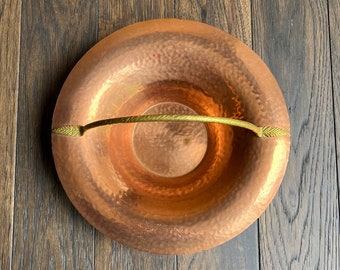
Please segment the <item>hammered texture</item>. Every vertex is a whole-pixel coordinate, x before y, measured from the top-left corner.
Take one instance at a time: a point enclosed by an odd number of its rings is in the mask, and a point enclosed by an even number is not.
[[[68,196],[82,215],[99,230],[113,239],[130,247],[155,253],[168,254],[192,253],[217,246],[237,235],[255,221],[272,200],[282,180],[288,159],[290,140],[289,136],[261,139],[245,130],[222,125],[197,123],[193,126],[179,126],[175,123],[166,127],[151,127],[152,123],[144,124],[124,124],[88,130],[82,137],[67,137],[52,134],[53,155],[59,177]],[[162,19],[135,24],[113,33],[95,46],[80,60],[67,79],[62,89],[55,108],[52,128],[68,125],[85,125],[90,122],[107,118],[142,114],[160,104],[180,104],[198,114],[231,117],[245,120],[260,126],[275,126],[289,130],[289,119],[282,94],[274,78],[260,58],[245,45],[225,32],[201,23],[174,19]],[[166,150],[174,146],[173,155],[169,159],[157,138],[159,134],[166,137]],[[161,171],[157,161],[168,161],[168,167],[162,163]],[[159,149],[149,149],[155,144]],[[148,136],[143,143],[142,136]],[[182,159],[175,160],[177,154]]]

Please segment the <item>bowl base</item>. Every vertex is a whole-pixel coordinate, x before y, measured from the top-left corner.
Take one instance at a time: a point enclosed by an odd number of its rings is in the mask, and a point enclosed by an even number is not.
[[[164,177],[179,177],[189,173],[197,167],[203,159],[207,149],[208,138],[206,125],[202,123],[187,122],[183,123],[177,122],[157,122],[155,123],[140,123],[136,124],[132,137],[134,151],[138,160],[146,170]],[[197,114],[194,110],[185,105],[175,102],[162,102],[151,107],[144,112],[144,114]]]

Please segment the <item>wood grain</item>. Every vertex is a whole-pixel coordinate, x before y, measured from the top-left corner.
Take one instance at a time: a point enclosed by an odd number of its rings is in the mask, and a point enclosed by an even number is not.
[[[122,0],[117,0],[113,1],[107,0],[99,0],[98,10],[99,16],[99,40],[105,37],[111,33],[121,28],[130,24],[138,22],[152,19],[165,18],[170,18],[174,17],[174,0],[128,0],[130,1]]]
[[[199,270],[222,269],[259,269],[259,259],[257,239],[257,222],[241,234],[221,246],[203,252],[190,255],[182,255],[178,256],[178,270],[183,270],[185,269],[192,270],[201,269]]]
[[[252,43],[251,28],[250,0],[235,1],[227,0],[207,1],[209,0],[175,0],[175,14],[176,18],[194,20],[209,24],[221,29],[233,35],[251,47]]]
[[[0,139],[0,171],[2,174],[0,181],[0,223],[1,227],[0,232],[0,269],[10,269],[11,265],[13,218],[15,159],[15,154],[17,109],[18,80],[19,62],[20,21],[20,1],[4,0],[0,5],[0,38],[1,42],[0,47]],[[11,25],[10,28],[5,26]]]
[[[123,246],[116,242],[109,239],[98,232],[96,232],[95,243],[95,269],[105,270],[116,269],[125,269],[123,270],[138,269],[158,270],[162,269],[171,270],[177,269],[176,256],[172,256],[158,255],[147,253],[139,251]]]
[[[78,59],[95,42],[97,37],[96,2],[71,0],[65,1],[58,0],[48,1],[29,0],[22,2],[22,27],[21,44],[20,83],[18,101],[17,161],[15,189],[14,222],[13,257],[13,269],[93,269],[93,229],[76,212],[63,191],[55,172],[51,155],[50,134],[50,129],[52,114],[56,99],[62,84],[70,70]]]
[[[278,80],[285,97],[290,114],[291,124],[291,155],[285,178],[278,194],[264,215],[260,218],[260,241],[261,269],[334,269],[338,268],[339,207],[337,195],[336,162],[331,77],[330,50],[328,24],[327,1],[295,1],[291,0],[283,1],[258,1],[253,1],[253,42],[255,50],[260,54],[271,69]]]
[[[174,5],[173,1],[161,0],[160,1],[154,0],[150,1],[144,0],[133,0],[129,1],[121,0],[112,1],[106,0],[99,0],[98,9],[99,18],[98,23],[99,40],[116,30],[133,23],[150,19],[169,17],[173,17],[174,13],[173,7]],[[117,243],[109,239],[98,232],[95,233],[95,269],[176,269],[176,256],[165,256],[149,254],[124,247]]]
[[[216,1],[194,0],[185,1],[183,0],[176,0],[175,5],[175,16],[179,18],[201,21],[217,27],[228,32],[247,44],[251,47],[251,28],[250,5],[250,1],[236,1],[220,0]],[[247,231],[223,245],[207,251],[191,255],[184,255],[178,256],[178,269],[257,269],[259,265],[258,250],[257,223],[254,223]]]
[[[329,0],[329,10],[328,8],[329,14],[330,36],[332,71],[333,98],[334,115],[335,125],[335,133],[337,152],[337,166],[338,188],[338,200],[340,200],[339,196],[340,190],[340,2],[336,0]],[[339,250],[340,243],[339,241],[338,246]]]

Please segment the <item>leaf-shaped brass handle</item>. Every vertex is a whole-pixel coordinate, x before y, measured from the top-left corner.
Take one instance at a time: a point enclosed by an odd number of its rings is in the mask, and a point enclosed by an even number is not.
[[[275,137],[289,135],[290,133],[289,131],[278,127],[264,126],[266,127],[259,127],[253,124],[246,121],[230,118],[210,116],[194,115],[188,115],[183,114],[179,115],[146,115],[132,116],[113,118],[96,121],[88,124],[84,126],[78,125],[68,125],[59,127],[52,129],[52,133],[65,136],[83,136],[86,131],[93,128],[109,125],[118,124],[130,123],[151,122],[194,122],[213,123],[224,124],[244,128],[253,131],[257,136],[261,138],[268,137]]]

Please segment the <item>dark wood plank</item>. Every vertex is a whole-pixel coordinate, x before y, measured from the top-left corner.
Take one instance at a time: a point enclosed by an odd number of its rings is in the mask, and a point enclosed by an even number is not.
[[[336,0],[329,0],[329,18],[330,30],[331,52],[332,67],[333,97],[333,102],[335,118],[335,133],[337,152],[337,156],[338,190],[338,197],[340,190],[340,2]],[[339,196],[337,200],[340,200]],[[339,242],[338,249],[340,245]]]
[[[52,114],[56,99],[63,82],[70,70],[79,58],[97,39],[96,1],[28,0],[22,2],[21,58],[19,82],[17,148],[14,216],[13,269],[93,269],[93,229],[77,213],[67,198],[56,175],[51,154],[50,135],[50,129]]]
[[[0,103],[0,170],[1,174],[0,185],[0,269],[10,269],[11,263],[11,257],[13,221],[14,186],[15,160],[16,125],[17,107],[18,81],[19,57],[20,25],[20,1],[4,0],[0,5],[0,39],[1,41],[0,48]]]
[[[190,255],[182,255],[178,256],[178,269],[182,270],[186,269],[191,270],[201,269],[199,270],[222,269],[259,269],[257,235],[257,222],[241,234],[222,245],[213,249]]]
[[[157,255],[143,252],[128,248],[116,242],[109,239],[98,232],[96,232],[95,243],[95,269],[102,270],[109,269],[122,269],[127,270],[134,269],[132,270],[143,269],[158,270],[163,269],[165,270],[176,269],[176,256]]]
[[[265,1],[257,0],[252,2],[253,34],[253,42],[255,50],[259,53],[272,70],[278,81],[284,94],[290,114],[291,126],[291,155],[285,178],[278,194],[266,212],[260,219],[260,241],[261,269],[338,269],[339,206],[337,196],[336,163],[332,96],[329,33],[328,24],[327,1],[296,1],[292,0],[282,1],[273,0]]]
[[[105,37],[114,31],[133,23],[153,19],[174,17],[174,0],[117,0],[113,1],[107,0],[99,0],[99,40]]]
[[[217,27],[235,36],[244,42],[251,47],[251,28],[250,1],[246,0],[241,1],[223,0],[216,1],[194,0],[176,0],[175,13],[176,17],[186,19],[198,20]],[[258,253],[257,223],[254,223],[247,231],[223,245],[207,251],[191,255],[184,255],[178,256],[178,269],[258,269],[259,264]]]
[[[131,0],[127,1],[123,0],[110,1],[106,0],[100,0],[98,5],[99,9],[99,37],[102,38],[118,29],[133,23],[150,19],[168,17],[173,17],[173,12],[174,2],[165,0],[154,0],[150,1],[144,0]],[[165,256],[149,254],[124,247],[117,243],[109,239],[98,232],[95,233],[95,263],[96,269],[176,269],[176,256]]]
[[[175,14],[176,18],[200,21],[201,22],[206,23],[221,29],[233,35],[251,47],[252,43],[251,28],[251,15],[250,0],[233,1],[229,0],[219,0],[215,1],[201,0],[175,0]]]

